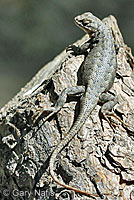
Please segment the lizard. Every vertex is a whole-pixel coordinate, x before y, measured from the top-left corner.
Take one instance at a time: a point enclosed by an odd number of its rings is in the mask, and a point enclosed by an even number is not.
[[[82,191],[78,189],[65,184],[59,181],[54,172],[54,164],[57,156],[63,149],[72,139],[78,132],[85,122],[87,118],[93,110],[98,103],[99,102],[103,102],[101,109],[102,114],[107,118],[106,116],[109,112],[115,105],[117,103],[117,99],[112,95],[107,93],[112,86],[113,85],[116,74],[117,67],[116,54],[114,40],[111,29],[103,23],[100,19],[96,17],[90,12],[85,13],[77,16],[74,20],[76,25],[86,32],[90,37],[91,39],[80,47],[72,45],[68,47],[68,50],[74,51],[74,54],[81,54],[86,52],[86,54],[82,69],[82,86],[78,86],[70,88],[65,89],[61,94],[55,105],[55,111],[53,112],[58,112],[64,104],[68,95],[82,93],[80,101],[80,111],[78,116],[76,120],[65,137],[57,146],[52,153],[49,164],[50,173],[54,181],[65,188],[85,195],[97,197],[99,195],[94,195],[89,193],[85,191]],[[90,48],[89,52],[86,51]]]
[[[82,85],[78,86],[75,86],[71,88],[67,88],[61,92],[61,94],[58,99],[54,107],[54,111],[47,117],[45,121],[51,116],[59,111],[63,106],[66,101],[67,95],[75,95],[81,93],[80,102],[80,111],[78,116],[76,120],[73,124],[66,136],[64,138],[57,146],[54,150],[51,155],[49,164],[50,172],[52,178],[54,182],[67,189],[72,190],[78,193],[89,196],[98,197],[98,195],[89,193],[70,186],[59,181],[55,174],[54,169],[54,164],[57,156],[64,148],[74,137],[78,132],[83,125],[90,114],[98,103],[102,102],[101,112],[106,119],[108,120],[106,115],[111,112],[110,111],[117,103],[117,98],[113,95],[108,93],[114,82],[116,74],[117,67],[116,54],[114,40],[111,29],[98,18],[91,13],[87,12],[78,16],[74,18],[75,24],[87,33],[90,37],[89,41],[88,41],[81,46],[70,45],[66,51],[72,51],[75,56],[84,53],[85,57],[81,72],[82,72]]]

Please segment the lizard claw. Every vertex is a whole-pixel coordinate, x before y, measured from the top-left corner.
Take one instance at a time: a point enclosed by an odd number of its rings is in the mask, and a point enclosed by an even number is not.
[[[129,125],[124,122],[122,121],[124,120],[122,120],[117,116],[113,113],[111,112],[105,112],[107,113],[102,113],[102,114],[104,118],[108,123],[113,130],[114,130],[115,126],[116,128],[117,126],[114,122],[114,126],[112,123],[111,125],[111,122],[108,117],[113,117],[123,124],[124,126],[129,127],[131,127]],[[102,125],[102,120],[101,123]],[[104,128],[103,129],[104,131]]]
[[[43,110],[45,109],[42,110],[44,111],[39,112],[33,116],[33,123],[34,125],[38,122],[45,116],[47,117],[44,119],[44,122],[48,120],[55,112],[55,110],[52,106],[51,110],[50,108],[48,109]]]
[[[82,54],[81,49],[81,48],[75,45],[70,45],[66,48],[66,52],[68,52],[68,51],[73,55],[75,56],[80,55]]]

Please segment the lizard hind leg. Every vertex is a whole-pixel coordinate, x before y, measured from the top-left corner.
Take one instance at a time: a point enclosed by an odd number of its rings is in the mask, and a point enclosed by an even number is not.
[[[128,127],[129,126],[125,123],[117,116],[111,111],[112,109],[118,102],[117,96],[114,95],[110,93],[104,93],[100,96],[99,101],[99,103],[103,104],[102,105],[100,112],[100,113],[106,120],[109,124],[112,129],[114,130],[108,117],[113,117],[118,120],[124,125]],[[102,121],[101,119],[101,123],[102,125]]]
[[[67,97],[70,96],[82,96],[83,93],[84,95],[85,90],[85,86],[81,86],[83,85],[79,86],[72,86],[74,87],[64,89],[61,93],[55,104],[55,106],[48,109],[44,111],[43,111],[36,116],[34,120],[34,124],[35,124],[43,117],[40,117],[44,114],[42,113],[47,111],[49,113],[46,117],[46,118],[42,120],[44,124],[50,117],[51,117],[55,114],[59,112],[66,102],[67,101]]]

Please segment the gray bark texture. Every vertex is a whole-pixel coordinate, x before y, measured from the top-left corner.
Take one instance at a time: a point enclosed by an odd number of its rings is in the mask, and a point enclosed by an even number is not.
[[[64,137],[73,123],[79,111],[79,99],[74,98],[68,101],[61,110],[47,121],[43,124],[43,119],[50,113],[49,108],[54,105],[58,96],[63,89],[77,85],[78,77],[78,71],[84,59],[83,55],[75,57],[64,51],[42,68],[24,88],[6,105],[0,110],[0,199],[4,200],[7,199],[13,200],[24,199],[52,200],[61,199],[71,200],[72,199],[79,200],[94,199],[91,197],[87,197],[83,195],[68,191],[54,183],[49,172],[49,159],[53,150],[56,146]],[[120,121],[112,117],[110,119],[113,129],[109,125],[106,120],[100,120],[99,113],[100,107],[98,104],[92,113],[87,119],[84,125],[72,141],[64,149],[57,157],[55,165],[55,173],[58,178],[71,186],[87,191],[93,194],[99,194],[98,200],[104,195],[104,198],[110,200],[130,200],[134,199],[134,71],[134,60],[130,48],[125,45],[115,18],[112,15],[103,20],[112,29],[114,38],[118,48],[117,59],[118,66],[117,75],[113,86],[110,91],[118,95],[119,102],[114,108],[113,113],[125,122],[128,126],[123,125]],[[83,38],[75,43],[80,45],[87,40],[88,36],[86,34]],[[34,125],[34,119],[42,112],[41,118]]]

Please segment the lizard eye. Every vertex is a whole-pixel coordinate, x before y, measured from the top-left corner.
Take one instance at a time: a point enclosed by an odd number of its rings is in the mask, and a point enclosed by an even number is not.
[[[89,20],[83,19],[84,20],[79,20],[80,23],[84,26],[86,26],[90,23]]]
[[[84,26],[86,26],[90,24],[91,22],[91,21],[87,19],[83,19],[83,21],[82,22]]]

